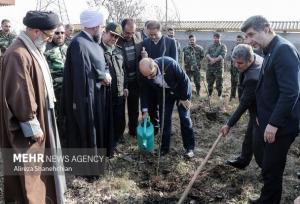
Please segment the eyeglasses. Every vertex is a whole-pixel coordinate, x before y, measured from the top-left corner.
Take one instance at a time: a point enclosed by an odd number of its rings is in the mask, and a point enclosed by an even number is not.
[[[55,35],[59,35],[60,34],[62,35],[66,32],[55,32]]]

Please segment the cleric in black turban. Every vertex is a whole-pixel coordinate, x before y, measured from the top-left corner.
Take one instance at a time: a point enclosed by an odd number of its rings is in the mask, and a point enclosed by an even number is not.
[[[49,11],[28,11],[26,15],[23,19],[23,24],[30,28],[44,30],[50,30],[55,29],[60,22],[59,19],[58,15],[53,12]]]

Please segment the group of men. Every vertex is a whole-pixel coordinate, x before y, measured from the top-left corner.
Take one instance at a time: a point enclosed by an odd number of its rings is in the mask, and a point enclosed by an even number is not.
[[[181,51],[178,43],[174,38],[174,29],[168,29],[169,36],[162,35],[159,21],[147,21],[143,33],[137,33],[135,21],[129,18],[122,21],[121,25],[113,22],[107,24],[108,11],[102,7],[98,10],[90,9],[81,12],[80,21],[83,29],[75,37],[66,36],[67,31],[75,30],[71,25],[65,26],[59,23],[58,15],[51,12],[29,11],[23,19],[26,30],[19,35],[10,46],[6,45],[1,64],[0,117],[1,147],[12,148],[14,152],[44,152],[45,148],[56,149],[61,148],[60,139],[63,139],[63,147],[74,148],[89,148],[93,149],[104,148],[108,157],[113,156],[118,143],[122,142],[126,124],[125,119],[125,106],[127,101],[129,135],[136,136],[136,130],[140,109],[144,117],[150,117],[155,129],[155,134],[162,128],[161,156],[169,154],[172,123],[172,114],[175,103],[179,114],[184,153],[188,159],[194,156],[195,141],[190,111],[192,96],[191,78],[195,79],[196,95],[200,95],[200,77],[201,60],[206,57],[208,64],[206,75],[208,86],[208,95],[212,94],[215,80],[218,96],[222,98],[224,62],[227,50],[226,46],[220,42],[220,34],[214,33],[214,41],[205,54],[202,47],[196,44],[196,35],[189,35],[189,45]],[[268,21],[263,16],[253,16],[244,22],[242,28],[249,45],[240,43],[233,49],[231,57],[233,66],[240,72],[233,71],[233,85],[239,84],[240,105],[220,131],[223,135],[227,134],[244,112],[249,109],[250,117],[240,158],[226,163],[239,168],[244,168],[250,163],[253,153],[258,164],[261,168],[264,183],[260,198],[251,203],[279,203],[281,198],[282,178],[288,149],[298,133],[300,112],[299,102],[300,64],[298,52],[292,44],[274,33]],[[44,175],[43,171],[35,175],[24,173],[17,176],[4,176],[4,197],[6,202],[33,203],[64,203],[65,180],[63,174]],[[265,59],[253,53],[253,48],[263,48]],[[183,56],[185,67],[181,67],[179,56]],[[59,114],[58,127],[58,131],[55,114]],[[9,158],[3,155],[4,162],[10,162]],[[3,27],[10,22],[2,21]],[[61,111],[55,111],[54,105],[57,100],[56,108]],[[161,127],[163,117],[165,126]],[[165,95],[163,99],[163,88]]]
[[[239,105],[226,124],[219,131],[225,136],[238,120],[245,111],[249,109],[249,122],[242,147],[242,151],[240,156],[234,160],[230,160],[225,163],[238,168],[242,169],[249,165],[252,158],[253,152],[256,161],[261,170],[263,181],[260,197],[256,199],[250,199],[250,203],[269,204],[279,204],[281,199],[283,174],[286,162],[288,150],[298,134],[299,130],[300,114],[299,98],[300,90],[300,58],[297,49],[288,41],[275,33],[267,19],[261,16],[252,16],[243,23],[241,29],[245,34],[247,42],[251,45],[241,44],[237,45],[234,49],[231,57],[234,65],[240,73],[239,76],[240,101]],[[262,48],[265,59],[254,53],[253,48]]]
[[[129,134],[135,137],[139,114],[139,103],[141,99],[144,117],[148,117],[147,111],[152,116],[149,110],[161,111],[161,89],[165,88],[167,94],[166,98],[165,123],[163,130],[162,149],[165,154],[169,151],[171,131],[171,120],[173,107],[176,102],[179,111],[185,152],[187,157],[193,157],[194,139],[190,111],[192,90],[190,82],[187,76],[176,60],[178,53],[175,40],[161,34],[160,25],[157,21],[149,21],[148,29],[148,36],[143,42],[136,30],[136,25],[133,19],[124,19],[120,25],[116,23],[105,23],[109,13],[103,6],[99,10],[89,9],[82,12],[80,16],[80,21],[83,29],[69,41],[65,37],[67,28],[60,23],[57,15],[51,12],[35,11],[29,11],[23,19],[26,30],[19,35],[7,49],[2,57],[0,74],[1,80],[1,106],[0,110],[1,120],[1,147],[11,149],[16,153],[45,153],[46,149],[56,150],[61,148],[60,139],[63,139],[62,147],[75,148],[105,149],[106,156],[111,157],[123,135],[125,128],[125,100],[127,99],[129,119]],[[34,175],[24,172],[18,175],[4,175],[4,196],[5,202],[31,203],[63,203],[66,186],[64,175],[54,171],[52,175],[47,175],[41,171],[37,170]],[[13,166],[10,156],[2,151],[4,163],[6,172]],[[59,114],[63,120],[59,121],[55,114]],[[62,129],[58,132],[57,121]],[[151,104],[151,99],[156,99],[155,104]],[[158,118],[157,118],[156,128],[160,125]],[[59,166],[64,164],[58,163],[54,166]],[[57,99],[60,107],[57,107]],[[41,166],[45,165],[42,161]]]

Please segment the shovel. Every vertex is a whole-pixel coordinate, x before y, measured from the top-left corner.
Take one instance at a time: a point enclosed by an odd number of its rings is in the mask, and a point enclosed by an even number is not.
[[[194,175],[186,188],[180,199],[177,204],[182,204],[187,196],[192,187],[192,186],[196,179],[199,174],[207,162],[213,151],[216,147],[223,135],[223,134],[220,133],[208,153],[205,158],[202,162],[200,166],[199,166],[194,174]]]

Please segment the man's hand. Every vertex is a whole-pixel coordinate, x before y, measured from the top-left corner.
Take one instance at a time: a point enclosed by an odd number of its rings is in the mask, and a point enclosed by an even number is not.
[[[44,139],[44,135],[42,131],[38,133],[37,134],[32,136],[31,139],[35,141],[36,142],[41,145]]]
[[[128,89],[124,89],[123,92],[124,92],[124,96],[127,97],[128,97],[129,93],[129,90]]]
[[[146,111],[144,112],[142,112],[142,120],[143,120],[148,117],[148,112]]]
[[[207,56],[208,65],[209,64],[211,64],[212,58],[209,56]]]
[[[275,140],[276,133],[278,129],[278,128],[273,126],[269,124],[268,124],[265,130],[264,135],[264,141],[268,143],[272,143],[276,141]]]
[[[215,64],[217,62],[217,58],[212,58],[211,64]]]
[[[215,63],[215,58],[209,57],[209,62],[207,63],[211,65]]]
[[[178,105],[182,105],[186,110],[189,110],[192,104],[191,103],[188,99],[186,100],[180,100],[178,104]]]
[[[230,129],[231,128],[227,125],[226,125],[222,126],[222,127],[219,131],[220,135],[221,133],[224,138],[228,133]]]
[[[109,73],[105,73],[105,77],[103,81],[102,80],[102,84],[107,86],[111,84],[111,79],[112,81],[111,75]]]
[[[148,54],[146,50],[145,51],[145,47],[142,47],[141,56],[143,58],[147,58],[148,56]]]

